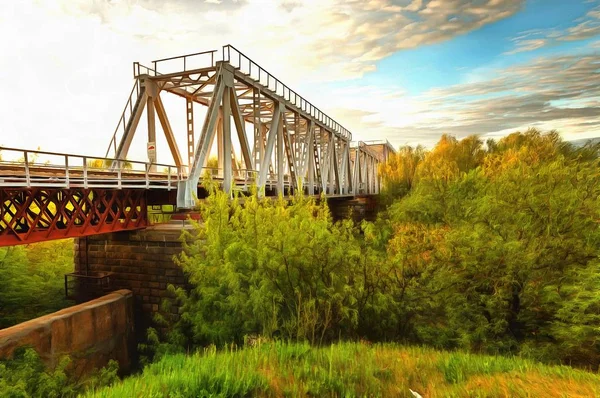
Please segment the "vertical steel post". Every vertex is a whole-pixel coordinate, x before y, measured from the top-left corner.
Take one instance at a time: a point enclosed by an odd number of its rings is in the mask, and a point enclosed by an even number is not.
[[[195,143],[194,134],[194,121],[193,102],[191,98],[186,98],[186,110],[187,132],[187,142],[188,164],[188,170],[191,170],[193,164],[194,158]]]
[[[277,149],[276,153],[277,171],[277,191],[278,195],[284,195],[284,157],[283,150],[284,152],[283,125],[285,122],[285,112],[281,111],[280,118],[280,122],[278,126],[277,133]]]
[[[230,193],[232,186],[232,155],[231,132],[231,106],[230,102],[231,92],[231,87],[226,87],[223,94],[222,117],[222,130],[220,139],[222,140],[222,148],[223,164],[223,188],[225,192]]]

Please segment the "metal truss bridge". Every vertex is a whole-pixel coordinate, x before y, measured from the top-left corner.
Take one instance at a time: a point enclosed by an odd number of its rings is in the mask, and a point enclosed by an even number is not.
[[[263,196],[290,195],[301,190],[306,195],[324,195],[328,197],[350,197],[379,194],[378,164],[385,161],[392,148],[388,142],[353,143],[350,132],[232,46],[226,45],[221,52],[215,50],[153,61],[151,67],[133,63],[135,82],[103,158],[0,147],[0,246],[136,229],[148,226],[148,206],[170,204],[180,209],[193,209],[197,198],[204,196],[201,179],[207,173],[227,192],[248,192],[253,184]],[[181,153],[162,97],[170,94],[185,99],[185,108],[178,113],[185,115],[185,150]],[[143,114],[146,119],[148,161],[140,162],[126,160]],[[175,164],[156,164],[156,115]]]

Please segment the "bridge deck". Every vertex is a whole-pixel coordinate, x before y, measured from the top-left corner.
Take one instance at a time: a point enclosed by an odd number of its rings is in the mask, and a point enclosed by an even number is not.
[[[120,161],[116,159],[85,156],[44,151],[28,150],[0,147],[0,183],[0,188],[85,188],[163,190],[177,190],[178,182],[187,179],[186,174],[178,172],[177,166],[134,161]],[[256,180],[256,171],[239,170],[234,172],[233,181],[236,190],[247,190]],[[205,167],[202,172],[208,173],[214,181],[220,183],[224,180],[221,169]],[[274,190],[278,180],[275,173],[269,173],[267,181],[267,188]],[[284,186],[288,189],[292,186],[289,175],[284,175]],[[346,197],[354,194],[330,194],[327,196]],[[35,159],[35,162],[24,162],[24,158]],[[371,151],[362,144],[361,151]],[[122,166],[120,168],[112,167],[113,164]],[[2,160],[7,157],[12,160]],[[319,195],[320,190],[314,194]]]

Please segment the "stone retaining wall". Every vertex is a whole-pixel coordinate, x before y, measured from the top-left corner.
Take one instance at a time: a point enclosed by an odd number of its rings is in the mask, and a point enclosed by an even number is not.
[[[9,358],[17,347],[30,346],[36,350],[44,362],[50,366],[55,366],[63,355],[70,355],[75,374],[79,376],[87,374],[95,368],[100,368],[106,365],[111,358],[119,362],[121,371],[126,372],[130,369],[133,352],[135,348],[132,292],[128,290],[119,290],[97,299],[81,304],[4,329],[0,330],[0,358]]]

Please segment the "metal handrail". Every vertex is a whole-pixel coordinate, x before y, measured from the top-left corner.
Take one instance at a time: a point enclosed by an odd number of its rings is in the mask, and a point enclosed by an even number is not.
[[[338,134],[349,141],[353,140],[351,132],[338,123],[286,85],[276,78],[255,62],[231,45],[227,45],[222,47],[223,55],[223,61],[229,63],[237,69],[241,71],[265,86],[276,94],[291,102],[298,108],[312,116],[326,126],[332,129]],[[245,70],[241,70],[246,63],[249,67]],[[232,59],[232,51],[234,56],[238,55]],[[237,65],[235,62],[237,58]]]
[[[222,62],[226,62],[266,87],[275,94],[290,102],[299,109],[305,113],[313,117],[323,125],[331,129],[338,135],[349,141],[353,140],[351,132],[279,80],[243,53],[231,45],[226,45],[222,47]],[[183,72],[187,71],[187,60],[194,57],[210,55],[210,67],[215,67],[217,60],[215,56],[218,50],[210,50],[201,52],[165,58],[152,61],[153,67],[148,67],[143,65],[138,62],[134,62],[134,78],[144,74],[152,76],[159,76],[158,67],[160,63],[175,60],[183,60]],[[116,147],[116,132],[120,126],[117,126],[114,137],[114,142],[111,141],[111,145]],[[126,109],[130,102],[129,100]]]
[[[210,54],[210,67],[215,67],[215,55],[217,52],[217,50],[209,50],[211,51],[206,51],[177,56],[170,57],[152,61],[153,65],[154,72],[158,74],[158,64],[163,62],[177,60],[181,59],[183,62],[183,71],[187,71],[187,62],[189,58],[207,55]]]
[[[11,160],[4,159],[0,160],[0,186],[19,187],[50,187],[67,188],[74,187],[119,189],[124,188],[147,189],[176,189],[179,182],[188,180],[187,174],[173,165],[116,159],[37,150],[29,150],[6,147],[0,147],[0,152],[4,155],[12,153]],[[254,183],[258,174],[258,170],[244,169],[233,170],[233,185],[247,187]],[[218,178],[224,168],[203,167],[201,172],[209,171],[212,176]],[[44,155],[48,157],[55,157],[63,160],[50,159],[40,163],[36,158]],[[100,166],[88,165],[88,161],[100,161]],[[153,168],[163,168],[154,172]],[[131,168],[125,166],[130,164]]]
[[[385,146],[394,153],[398,152],[397,151],[389,141],[390,140],[384,139],[380,139],[382,140],[367,140],[361,141],[364,143],[368,145],[383,145]]]
[[[133,64],[134,78],[137,78],[142,75],[159,76],[162,74],[158,72],[154,69],[150,67],[144,65],[138,62],[134,62]],[[142,73],[143,70],[146,73]]]
[[[121,162],[126,163],[148,165],[164,167],[170,167],[176,169],[177,167],[173,165],[158,163],[153,163],[140,161],[117,159],[115,158],[73,154],[69,153],[63,153],[46,151],[38,150],[32,150],[0,146],[0,152],[7,151],[14,152],[18,152],[32,154],[44,155],[57,156],[63,156],[78,158],[85,158],[91,160],[106,160],[114,162]]]
[[[372,150],[369,146],[368,144],[363,141],[355,141],[357,142],[352,142],[350,146],[350,149],[357,149],[366,153],[370,156],[380,161],[382,160],[380,155]]]
[[[111,140],[107,149],[105,156],[109,156],[108,155],[113,146],[115,157],[117,152],[117,135],[122,125],[123,133],[125,133],[128,121],[133,115],[133,104],[134,92],[136,102],[141,90],[140,82],[136,79],[133,87],[131,91],[122,113],[117,126],[116,127]],[[126,116],[129,107],[129,117]]]
[[[184,180],[184,175],[176,166],[172,165],[115,159],[36,150],[29,150],[5,147],[0,147],[1,154],[14,153],[19,156],[18,160],[0,160],[0,164],[20,169],[25,173],[14,175],[0,172],[0,186],[25,187],[41,186],[46,187],[68,187],[125,188],[141,188],[176,189],[178,181]],[[40,156],[46,156],[57,157],[63,161],[52,163],[50,159],[43,163],[33,159]],[[100,160],[100,166],[89,165],[87,161],[95,161]],[[166,170],[160,171],[153,171],[157,166]]]

